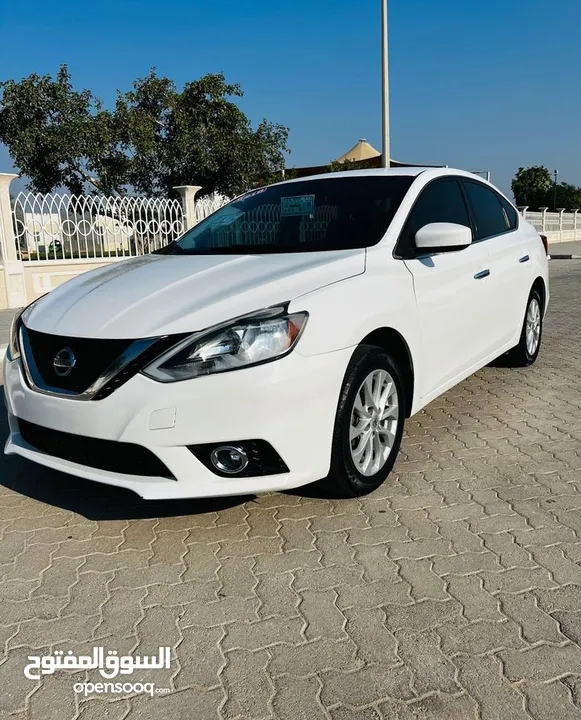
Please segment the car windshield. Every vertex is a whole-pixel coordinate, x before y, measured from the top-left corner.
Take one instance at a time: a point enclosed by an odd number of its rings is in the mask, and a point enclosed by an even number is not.
[[[200,255],[215,254],[252,254],[327,251],[368,247],[380,241],[413,180],[411,176],[381,176],[377,175],[314,179],[271,186],[249,192],[226,205],[188,231],[176,242],[164,249],[163,253]]]

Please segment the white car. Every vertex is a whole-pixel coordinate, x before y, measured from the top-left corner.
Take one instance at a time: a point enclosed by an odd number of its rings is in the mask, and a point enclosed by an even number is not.
[[[524,367],[537,359],[549,293],[547,248],[544,240],[497,189],[473,174],[451,169],[404,168],[329,174],[282,183],[252,191],[221,208],[159,253],[116,263],[76,277],[30,305],[15,321],[4,369],[10,433],[5,450],[63,472],[132,490],[147,499],[235,495],[293,488],[325,478],[334,493],[353,496],[376,489],[392,470],[401,441],[404,421],[442,393],[504,353],[508,363]]]

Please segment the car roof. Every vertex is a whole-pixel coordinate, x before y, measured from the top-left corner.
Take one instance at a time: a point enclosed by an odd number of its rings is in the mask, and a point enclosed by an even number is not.
[[[483,181],[483,178],[473,173],[458,169],[447,167],[408,166],[410,167],[384,168],[354,170],[334,172],[313,175],[287,180],[276,184],[287,184],[298,182],[330,178],[353,177],[394,177],[401,176],[416,177],[425,172],[430,172],[433,176],[448,175],[461,175],[478,179]]]

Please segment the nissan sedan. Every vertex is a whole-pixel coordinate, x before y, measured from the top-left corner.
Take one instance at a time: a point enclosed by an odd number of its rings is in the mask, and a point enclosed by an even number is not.
[[[502,354],[512,366],[530,366],[538,356],[549,294],[547,244],[499,190],[477,176],[453,169],[404,168],[329,174],[277,184],[247,193],[212,214],[160,252],[112,264],[76,277],[33,303],[15,319],[3,372],[10,430],[5,450],[62,472],[129,489],[148,499],[218,496],[291,489],[324,478],[333,493],[354,496],[372,491],[387,479],[397,457],[405,420],[443,393]]]

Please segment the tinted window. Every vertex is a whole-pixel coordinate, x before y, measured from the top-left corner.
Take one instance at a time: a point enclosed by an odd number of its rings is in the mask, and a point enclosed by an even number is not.
[[[466,205],[459,183],[454,179],[446,179],[433,181],[423,190],[413,207],[403,229],[398,247],[398,252],[406,252],[415,247],[415,235],[419,229],[430,223],[439,222],[445,222],[454,223],[470,227],[470,222]]]
[[[263,188],[249,192],[221,208],[187,232],[182,238],[162,251],[167,253],[201,255],[210,254],[254,254],[292,252],[324,251],[368,247],[380,241],[414,178],[410,176],[353,176],[300,181]]]
[[[465,182],[465,187],[472,210],[476,227],[475,239],[480,240],[506,232],[509,230],[506,216],[497,194],[492,190],[480,184],[471,182]]]
[[[501,204],[505,212],[507,219],[508,225],[510,230],[516,229],[518,225],[517,212],[515,208],[504,198],[500,196],[498,196]]]

